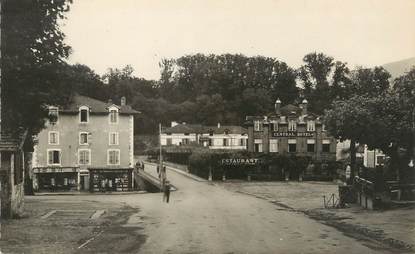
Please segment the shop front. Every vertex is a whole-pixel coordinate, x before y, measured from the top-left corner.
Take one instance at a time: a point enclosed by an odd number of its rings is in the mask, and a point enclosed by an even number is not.
[[[34,176],[34,181],[33,185],[35,191],[53,191],[51,192],[60,191],[76,191],[80,189],[79,182],[79,167],[61,167],[57,168],[49,167],[45,167],[41,168],[33,168]]]
[[[89,188],[90,192],[95,192],[130,191],[133,189],[133,181],[132,176],[133,172],[133,168],[118,168],[114,169],[104,168],[89,168]]]

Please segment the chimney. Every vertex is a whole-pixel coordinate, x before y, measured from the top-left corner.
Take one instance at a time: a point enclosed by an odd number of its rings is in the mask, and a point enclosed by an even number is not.
[[[281,102],[279,98],[275,101],[275,112],[278,116],[279,115],[281,114],[280,110],[281,106]]]
[[[121,98],[121,103],[120,101],[121,106],[126,106],[126,97],[124,96],[122,97]]]
[[[302,109],[302,115],[307,115],[307,108],[308,102],[305,98],[302,102],[302,104],[300,105]]]
[[[217,128],[220,128],[221,126],[221,124],[219,122],[217,125]]]
[[[172,121],[171,123],[171,127],[174,127],[178,125],[179,124],[175,121]]]

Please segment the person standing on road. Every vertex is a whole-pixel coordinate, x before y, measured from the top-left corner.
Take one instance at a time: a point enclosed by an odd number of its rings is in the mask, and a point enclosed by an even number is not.
[[[170,185],[169,181],[166,181],[164,189],[163,201],[164,200],[167,202],[165,203],[169,203],[170,191]]]

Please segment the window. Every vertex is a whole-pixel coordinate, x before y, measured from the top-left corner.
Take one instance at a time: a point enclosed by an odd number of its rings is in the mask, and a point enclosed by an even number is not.
[[[288,139],[288,152],[296,152],[296,139]]]
[[[189,139],[188,138],[184,138],[183,140],[182,138],[182,144],[184,145],[188,145],[189,143]]]
[[[278,140],[276,139],[270,139],[270,152],[274,152],[274,153],[278,152]]]
[[[90,165],[91,161],[91,153],[89,149],[80,149],[78,152],[78,164],[81,165]]]
[[[255,139],[254,142],[254,151],[257,152],[262,152],[262,140],[260,139]]]
[[[244,138],[240,139],[240,146],[244,146],[245,148],[246,144],[246,139],[242,139]]]
[[[82,145],[88,145],[88,132],[80,132],[79,135],[79,144]]]
[[[110,132],[109,135],[109,145],[118,145],[119,143],[119,137],[118,132]]]
[[[288,130],[291,131],[296,131],[296,122],[294,120],[290,120],[288,126]]]
[[[329,151],[330,153],[330,140],[323,140],[322,148],[322,152],[328,153]]]
[[[279,122],[274,122],[273,125],[273,131],[278,131],[278,126],[279,128],[278,123]]]
[[[310,120],[310,121],[307,122],[307,131],[311,132],[315,131],[315,122]]]
[[[307,142],[307,152],[315,152],[315,140],[313,139],[308,139]]]
[[[229,146],[229,140],[225,138],[224,140],[223,138],[223,145],[224,147]]]
[[[262,131],[262,122],[258,120],[254,121],[254,131]]]
[[[83,123],[87,123],[89,120],[89,108],[85,106],[81,106],[79,110],[80,111],[79,115],[80,113],[80,122]]]
[[[48,158],[48,165],[60,165],[61,163],[61,154],[60,150],[55,149],[53,150],[48,150],[47,156]]]
[[[172,145],[172,138],[167,138],[166,141],[167,146],[168,145]]]
[[[118,110],[116,109],[111,109],[110,112],[110,123],[118,123]]]
[[[48,137],[49,145],[58,145],[59,143],[59,132],[55,131],[50,131],[49,134],[49,139]]]
[[[49,121],[52,125],[53,124],[57,123],[58,119],[58,108],[56,107],[49,107],[49,111],[48,115],[49,117]]]
[[[116,149],[118,150],[113,149],[112,150],[108,150],[108,165],[120,165],[120,150]]]

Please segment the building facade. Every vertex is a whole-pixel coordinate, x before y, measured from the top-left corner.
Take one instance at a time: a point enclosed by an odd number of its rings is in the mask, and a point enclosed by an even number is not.
[[[222,126],[219,124],[216,126],[207,126],[187,124],[179,124],[175,122],[172,122],[172,126],[163,130],[160,137],[162,146],[181,146],[194,144],[195,145],[200,145],[212,149],[235,150],[243,150],[247,149],[248,132],[245,128],[238,126]]]
[[[111,102],[107,103],[83,96],[75,95],[70,105],[64,108],[50,107],[50,118],[45,127],[38,135],[32,159],[34,174],[34,190],[85,190],[96,191],[104,187],[111,190],[124,190],[132,188],[132,171],[134,164],[134,115],[139,113],[126,104],[125,98],[121,98],[121,105],[117,105]]]
[[[291,105],[291,104],[281,107],[281,100],[275,101],[275,112],[264,116],[246,116],[246,125],[248,129],[248,151],[262,153],[289,154],[300,156],[308,156],[313,159],[319,161],[334,161],[336,158],[336,140],[326,132],[320,116],[307,111],[308,102],[305,99],[299,106]]]

